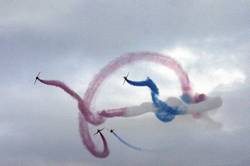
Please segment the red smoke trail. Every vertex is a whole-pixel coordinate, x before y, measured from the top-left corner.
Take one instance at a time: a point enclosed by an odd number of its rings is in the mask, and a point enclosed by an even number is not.
[[[179,64],[175,60],[170,57],[158,53],[142,52],[137,53],[129,53],[119,57],[115,59],[109,63],[102,69],[101,69],[99,73],[95,75],[94,79],[90,82],[83,99],[74,91],[67,86],[63,82],[54,80],[45,80],[38,78],[37,79],[44,84],[58,87],[62,89],[72,97],[78,102],[78,107],[80,111],[79,118],[79,130],[83,143],[92,154],[97,157],[103,158],[109,156],[109,151],[108,147],[107,142],[104,136],[100,133],[104,148],[102,151],[98,151],[98,150],[91,137],[89,132],[88,123],[95,125],[99,125],[105,122],[105,117],[123,116],[126,111],[126,107],[122,108],[106,110],[97,113],[93,113],[90,109],[91,108],[91,104],[98,90],[103,82],[117,70],[124,66],[135,62],[144,61],[153,62],[167,67],[173,70],[176,74],[178,76],[183,94],[186,94],[194,98],[192,95],[192,89],[189,80],[188,76]]]

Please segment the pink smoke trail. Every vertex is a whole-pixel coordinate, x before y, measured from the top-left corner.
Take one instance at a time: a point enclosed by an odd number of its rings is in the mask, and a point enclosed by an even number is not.
[[[147,61],[157,63],[167,67],[173,70],[177,75],[180,81],[182,90],[184,94],[185,93],[191,95],[192,93],[192,89],[189,80],[188,76],[184,70],[182,68],[175,60],[168,56],[163,55],[163,54],[147,52],[141,52],[137,53],[129,53],[119,57],[115,59],[108,64],[103,68],[102,68],[98,74],[96,74],[94,78],[90,83],[86,92],[85,91],[84,100],[86,103],[86,107],[90,107],[92,101],[96,93],[96,92],[104,80],[106,79],[111,75],[117,70],[122,67],[128,64],[138,61]]]
[[[102,118],[94,118],[95,120],[94,122],[92,116],[94,115],[84,106],[84,102],[78,94],[72,90],[66,85],[63,82],[54,80],[45,80],[38,78],[37,78],[40,82],[44,83],[44,84],[58,87],[62,89],[71,96],[78,101],[78,107],[81,112],[82,113],[79,113],[79,130],[82,140],[82,141],[86,147],[94,156],[102,158],[106,157],[109,155],[109,151],[106,139],[105,138],[100,131],[100,134],[104,147],[103,151],[99,152],[96,147],[90,135],[88,125],[87,121],[90,121],[91,122],[95,124],[100,124],[104,122],[104,119]],[[85,118],[89,119],[86,121]]]
[[[91,153],[95,156],[100,158],[104,158],[108,156],[109,154],[109,150],[107,142],[105,138],[101,132],[98,133],[100,134],[103,144],[104,148],[103,151],[98,151],[97,148],[93,142],[91,137],[89,133],[89,130],[87,121],[86,121],[84,116],[80,113],[79,114],[79,132],[81,136],[82,141],[83,143]]]
[[[92,102],[98,90],[103,82],[117,70],[122,67],[128,64],[139,61],[147,61],[157,63],[167,67],[173,70],[177,75],[181,84],[181,87],[183,94],[186,94],[194,98],[192,95],[192,89],[189,81],[188,76],[179,64],[173,59],[167,56],[158,53],[142,52],[137,53],[132,53],[126,54],[115,59],[109,63],[97,74],[96,74],[94,78],[90,83],[86,91],[83,99],[74,91],[67,86],[63,82],[54,80],[44,80],[37,77],[36,79],[45,84],[58,87],[62,89],[72,97],[78,101],[78,107],[80,111],[79,116],[79,130],[83,143],[87,148],[90,152],[92,154],[97,157],[103,158],[109,156],[109,151],[108,147],[107,142],[104,136],[100,133],[104,148],[103,151],[98,151],[98,150],[91,137],[89,132],[88,123],[95,125],[99,125],[105,122],[105,117],[109,117],[122,116],[124,115],[127,109],[126,107],[122,108],[104,110],[98,113],[94,113],[90,110]],[[200,99],[196,99],[197,101]]]

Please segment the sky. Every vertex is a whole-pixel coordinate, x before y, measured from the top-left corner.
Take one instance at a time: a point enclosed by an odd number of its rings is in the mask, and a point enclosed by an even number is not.
[[[249,126],[250,112],[250,82],[249,78],[250,50],[250,1],[246,0],[208,0],[201,1],[185,0],[111,0],[107,1],[101,0],[52,0],[0,0],[0,72],[1,76],[0,87],[1,96],[0,105],[0,165],[39,165],[81,166],[118,165],[122,166],[131,165],[166,165],[177,166],[181,165],[190,166],[196,165],[209,166],[246,166],[250,164]],[[212,96],[217,94],[223,98],[223,106],[215,111],[211,112],[211,117],[222,125],[220,127],[202,119],[194,119],[189,116],[177,117],[172,123],[161,123],[152,113],[136,118],[116,118],[108,120],[100,127],[115,128],[120,135],[136,145],[161,151],[156,153],[137,152],[123,145],[108,132],[104,130],[111,152],[109,158],[101,159],[93,157],[82,144],[78,131],[78,111],[76,102],[61,90],[38,83],[34,86],[33,81],[37,73],[41,71],[41,78],[61,80],[82,95],[95,74],[111,60],[128,52],[146,51],[163,53],[172,57],[180,63],[188,74],[193,87],[196,92],[202,92]],[[122,86],[122,77],[130,71],[130,77],[137,80],[150,76],[157,84],[161,91],[161,98],[166,98],[172,96],[180,96],[181,92],[177,78],[172,71],[152,63],[144,62],[126,66],[115,73],[110,79],[106,80],[98,94],[93,105],[93,110],[135,105],[151,100],[148,91],[132,88],[128,85]],[[102,148],[99,137],[94,137],[95,142]],[[92,133],[96,130],[97,126],[90,126]]]

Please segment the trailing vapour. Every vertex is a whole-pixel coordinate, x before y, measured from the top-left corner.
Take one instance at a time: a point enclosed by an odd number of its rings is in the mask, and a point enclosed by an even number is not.
[[[165,123],[174,120],[175,116],[191,114],[193,117],[198,118],[203,116],[207,116],[206,112],[218,108],[222,105],[222,99],[219,97],[210,97],[204,94],[194,93],[187,74],[177,62],[172,58],[163,54],[147,52],[140,52],[136,53],[129,53],[115,59],[109,63],[97,73],[89,84],[83,98],[65,84],[63,82],[55,80],[47,80],[41,79],[38,75],[35,79],[44,84],[57,87],[63,90],[77,101],[79,111],[79,130],[83,144],[84,144],[91,154],[97,157],[103,158],[109,156],[109,151],[108,144],[104,136],[101,132],[101,130],[98,131],[102,140],[103,146],[103,150],[99,150],[93,141],[89,129],[89,124],[97,126],[103,124],[108,118],[121,117],[132,117],[142,115],[145,113],[151,112],[155,114],[156,118]],[[149,88],[152,100],[152,103],[148,102],[145,102],[137,106],[126,107],[111,109],[101,110],[97,112],[93,112],[91,109],[92,102],[103,82],[111,76],[116,71],[129,64],[142,61],[146,61],[155,63],[159,65],[162,65],[173,70],[177,76],[180,82],[182,93],[181,97],[170,97],[164,101],[163,101],[158,98],[160,91],[154,81],[150,79],[150,76],[143,81],[133,81],[124,76],[124,78],[127,83],[133,86],[140,86]],[[115,133],[113,131],[113,135],[126,145],[136,150],[140,150],[143,149],[130,144]]]

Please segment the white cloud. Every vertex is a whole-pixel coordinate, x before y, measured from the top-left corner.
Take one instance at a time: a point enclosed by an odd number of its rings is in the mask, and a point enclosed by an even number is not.
[[[184,69],[186,69],[195,64],[199,59],[199,57],[194,54],[190,49],[182,47],[176,47],[176,48],[169,50],[168,49],[166,50],[160,51],[164,54],[168,55],[172,57],[179,63],[183,66]]]
[[[190,48],[177,47],[171,50],[166,50],[162,51],[162,53],[172,57],[178,62],[182,65],[183,69],[189,74],[189,78],[193,84],[194,88],[197,92],[210,93],[216,88],[220,86],[222,88],[230,87],[232,88],[239,83],[244,83],[246,79],[245,73],[241,70],[239,66],[234,65],[231,61],[217,61],[218,59],[222,59],[221,57],[225,57],[225,55],[221,55],[217,57],[208,53],[201,50],[197,51],[197,47],[195,52]],[[158,67],[158,71],[163,75],[163,72],[159,71],[165,71]],[[175,79],[171,74],[167,74],[170,78]],[[198,55],[197,56],[198,52],[203,52],[203,55]],[[197,68],[197,65],[203,67],[201,68]],[[212,56],[215,58],[206,58]],[[234,56],[231,57],[235,60]],[[223,67],[217,67],[221,65]]]

